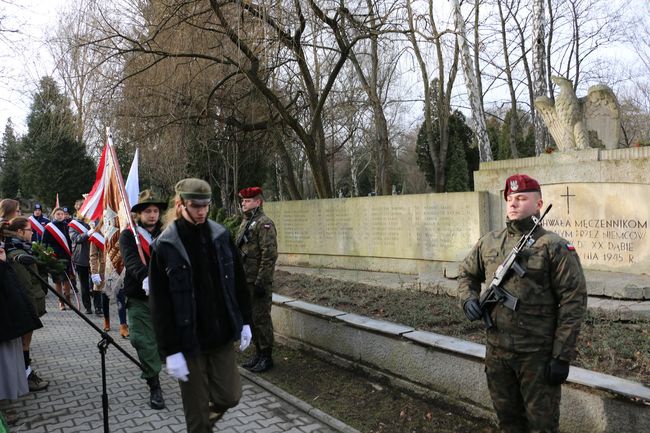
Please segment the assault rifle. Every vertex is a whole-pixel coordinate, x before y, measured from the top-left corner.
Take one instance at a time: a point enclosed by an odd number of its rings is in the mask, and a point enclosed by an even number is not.
[[[248,231],[259,209],[259,207],[257,207],[253,212],[250,218],[241,234],[236,241],[236,245],[240,252],[243,245],[243,244],[248,242]],[[246,259],[246,256],[242,251],[242,259]]]
[[[517,262],[521,252],[525,248],[530,247],[534,244],[536,240],[532,235],[551,208],[550,203],[540,218],[533,216],[534,225],[529,232],[523,235],[501,265],[497,269],[488,289],[483,292],[479,298],[479,303],[486,329],[491,329],[494,325],[490,316],[491,311],[497,303],[501,303],[507,308],[513,311],[517,310],[519,306],[519,299],[502,287],[503,282],[510,274],[511,269],[521,278],[526,274],[526,270]]]

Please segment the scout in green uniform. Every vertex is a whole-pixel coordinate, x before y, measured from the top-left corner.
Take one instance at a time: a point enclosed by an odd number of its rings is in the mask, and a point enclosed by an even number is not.
[[[131,207],[131,212],[135,214],[136,228],[138,239],[137,244],[134,232],[130,229],[126,229],[121,232],[119,239],[119,246],[125,269],[123,290],[127,299],[126,307],[130,329],[130,343],[136,350],[139,360],[143,367],[142,378],[146,380],[150,391],[149,405],[153,409],[160,410],[165,408],[164,399],[159,379],[159,375],[162,366],[154,331],[149,302],[149,285],[148,274],[151,257],[150,248],[151,244],[161,232],[161,212],[167,208],[167,202],[157,197],[151,190],[147,189],[140,192],[137,203]]]
[[[241,252],[246,274],[246,278],[252,301],[252,325],[253,340],[256,350],[255,355],[241,366],[253,372],[264,372],[273,367],[272,350],[274,341],[273,328],[271,317],[272,291],[275,263],[277,259],[277,233],[273,222],[263,211],[262,206],[263,200],[261,187],[251,187],[240,190],[239,195],[241,199],[244,218],[240,226],[237,238],[237,245]]]
[[[539,226],[532,235],[536,240],[532,247],[523,249],[519,263],[526,271],[522,278],[513,273],[503,283],[504,288],[519,299],[519,306],[515,312],[498,303],[490,314],[495,326],[487,331],[486,376],[492,400],[502,431],[508,433],[537,432],[557,432],[559,428],[559,415],[561,388],[569,373],[569,363],[574,359],[576,342],[586,309],[587,297],[584,274],[575,248],[566,240]],[[479,320],[482,316],[478,301],[482,283],[490,279],[523,234],[528,232],[534,224],[532,216],[538,217],[543,204],[540,185],[535,179],[523,174],[516,174],[507,179],[504,192],[506,203],[506,228],[491,232],[482,237],[461,264],[459,278],[459,288],[465,314],[471,320]]]

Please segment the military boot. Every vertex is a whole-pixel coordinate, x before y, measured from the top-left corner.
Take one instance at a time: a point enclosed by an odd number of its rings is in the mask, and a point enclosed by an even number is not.
[[[272,353],[272,349],[268,348],[270,349],[265,349],[261,351],[259,362],[248,370],[255,373],[267,372],[266,371],[270,370],[273,366]]]
[[[151,409],[160,410],[165,408],[165,404],[160,385],[158,376],[155,376],[146,380],[149,386],[150,390],[150,399],[149,401]]]
[[[261,357],[260,352],[256,350],[255,354],[247,361],[241,365],[245,369],[249,370],[256,365],[259,361]]]

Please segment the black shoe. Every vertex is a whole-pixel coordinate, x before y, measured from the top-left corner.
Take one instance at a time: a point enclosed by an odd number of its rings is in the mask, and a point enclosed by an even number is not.
[[[273,361],[271,356],[269,355],[261,355],[259,362],[252,367],[248,370],[254,373],[260,373],[265,372],[269,370],[273,367]]]
[[[211,410],[209,412],[209,421],[212,426],[217,423],[220,419],[222,419],[225,414],[225,410],[224,412],[215,412]]]
[[[103,314],[103,310],[100,308],[95,308],[94,314],[98,316],[102,316]]]
[[[209,421],[212,426],[218,422],[219,420],[223,418],[227,409],[223,409],[222,411],[216,408],[214,404],[210,401],[208,404],[209,408]]]
[[[252,357],[247,361],[241,365],[244,368],[249,370],[254,366],[260,361],[261,355],[257,352],[256,352],[253,357]]]
[[[160,410],[165,408],[165,404],[160,385],[158,376],[147,379],[147,383],[150,388],[150,399],[149,401],[151,409]]]
[[[44,380],[37,376],[37,375],[33,370],[27,378],[28,386],[30,392],[40,391],[45,389],[49,386],[49,382]]]
[[[91,308],[85,308],[85,311],[84,311],[86,315],[90,315],[94,313],[93,312]]]

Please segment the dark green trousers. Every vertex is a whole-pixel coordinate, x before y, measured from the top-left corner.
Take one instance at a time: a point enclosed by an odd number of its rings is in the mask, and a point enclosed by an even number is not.
[[[559,431],[559,424],[561,389],[561,385],[549,385],[546,378],[546,368],[550,360],[550,355],[544,352],[524,353],[518,354],[498,349],[488,345],[487,349],[485,370],[489,390],[502,432],[507,433],[555,433]]]
[[[195,356],[186,356],[189,373],[188,382],[179,381],[184,411],[188,433],[208,433],[213,431],[209,418],[209,402],[213,402],[216,412],[224,412],[238,404],[242,394],[242,384],[236,362],[234,347],[231,342],[213,351]]]
[[[264,297],[258,297],[255,295],[253,285],[249,283],[249,288],[251,295],[252,325],[251,323],[252,340],[258,352],[273,348],[274,342],[274,334],[271,316],[272,300],[272,290],[268,289]]]
[[[150,308],[148,302],[133,298],[129,298],[126,304],[129,327],[129,339],[131,344],[136,350],[139,360],[143,367],[142,379],[148,379],[157,376],[161,370],[161,361],[156,341],[152,323]]]

